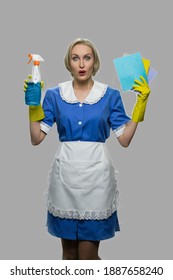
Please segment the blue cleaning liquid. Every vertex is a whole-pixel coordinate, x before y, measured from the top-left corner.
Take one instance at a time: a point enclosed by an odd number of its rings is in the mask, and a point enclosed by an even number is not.
[[[27,105],[34,106],[38,106],[40,104],[41,96],[41,83],[39,82],[36,83],[32,82],[27,82],[28,87],[27,88],[25,94],[25,104]]]

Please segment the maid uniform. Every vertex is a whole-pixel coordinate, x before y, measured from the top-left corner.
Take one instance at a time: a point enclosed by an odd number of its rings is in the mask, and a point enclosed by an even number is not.
[[[60,238],[74,240],[88,240],[95,241],[107,239],[113,237],[116,231],[120,231],[117,213],[117,202],[118,198],[117,179],[118,172],[114,166],[110,155],[105,143],[106,139],[110,136],[110,128],[114,132],[117,138],[122,134],[126,124],[131,120],[126,114],[122,99],[119,91],[111,88],[108,85],[95,81],[91,90],[87,97],[82,103],[78,101],[74,93],[72,81],[68,81],[58,85],[58,87],[48,89],[43,100],[43,109],[46,117],[41,121],[41,130],[47,134],[56,122],[60,145],[55,155],[48,177],[47,204],[48,209],[47,220],[47,224],[48,232],[52,235]]]

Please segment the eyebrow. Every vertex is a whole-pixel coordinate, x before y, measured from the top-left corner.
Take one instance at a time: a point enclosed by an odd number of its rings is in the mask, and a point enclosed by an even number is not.
[[[88,53],[83,56],[85,56],[92,55],[92,53]],[[74,53],[73,55],[73,53],[70,55],[78,56],[80,55]]]

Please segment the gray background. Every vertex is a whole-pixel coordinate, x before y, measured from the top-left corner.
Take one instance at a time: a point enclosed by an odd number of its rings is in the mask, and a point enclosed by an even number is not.
[[[121,147],[112,133],[107,143],[113,159],[119,171],[119,183],[120,199],[119,215],[121,230],[115,238],[102,242],[100,248],[100,256],[105,259],[173,259],[173,244],[172,239],[173,233],[172,218],[173,202],[172,204],[173,190],[171,171],[172,159],[172,82],[172,45],[171,41],[173,20],[172,16],[171,1],[141,1],[137,0],[125,1],[98,1],[94,0],[80,1],[76,0],[70,1],[65,0],[33,1],[18,0],[14,1],[1,1],[0,17],[1,41],[0,45],[1,49],[0,61],[1,65],[1,139],[0,152],[1,156],[0,197],[0,259],[61,259],[61,253],[60,240],[48,235],[45,227],[46,219],[46,209],[43,195],[47,185],[47,175],[55,152],[59,144],[55,127],[42,144],[36,147],[31,146],[28,125],[28,108],[24,105],[23,81],[31,71],[31,65],[27,65],[27,53],[38,53],[44,57],[45,61],[41,66],[42,72],[42,78],[45,82],[45,89],[56,85],[60,82],[68,80],[70,77],[63,64],[63,59],[66,48],[71,41],[77,37],[89,38],[95,43],[100,53],[102,64],[96,79],[109,85],[120,89],[120,85],[114,68],[112,60],[124,53],[133,53],[140,51],[142,56],[151,60],[152,67],[158,71],[158,75],[151,85],[152,90],[147,109],[145,121],[140,124],[132,143],[127,149]],[[135,94],[122,93],[127,112],[130,114],[135,100]]]

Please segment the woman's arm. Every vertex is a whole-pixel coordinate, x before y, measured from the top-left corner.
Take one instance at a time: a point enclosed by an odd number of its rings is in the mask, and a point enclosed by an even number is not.
[[[132,122],[127,123],[125,128],[123,134],[121,135],[117,138],[120,144],[124,147],[128,147],[135,133],[136,129],[138,125],[138,123],[136,122],[130,121]]]
[[[45,134],[42,130],[41,132],[40,126],[40,122],[38,121],[30,121],[30,131],[31,141],[32,145],[39,145],[44,139],[46,135],[46,132]]]
[[[36,106],[32,105],[29,105],[29,119],[30,133],[31,141],[32,145],[37,145],[41,143],[47,134],[40,130],[40,121],[45,117],[43,109],[41,103],[40,104]],[[30,102],[31,102],[33,97],[34,97],[33,91],[27,89],[31,88],[30,87],[30,84],[27,83],[30,82],[32,78],[31,74],[30,76],[29,74],[27,78],[24,82],[24,87],[23,89],[25,93],[25,98],[27,97]],[[41,81],[41,88],[42,90],[44,86],[44,82],[42,81]],[[41,97],[40,95],[40,99],[41,101]]]
[[[142,122],[144,119],[145,112],[148,99],[151,90],[147,82],[144,78],[145,77],[140,76],[141,81],[135,80],[134,82],[136,83],[133,85],[133,89],[138,92],[136,103],[132,112],[132,121],[127,124],[124,130],[123,134],[118,137],[118,140],[123,147],[128,147],[135,133],[138,123],[138,122]]]

